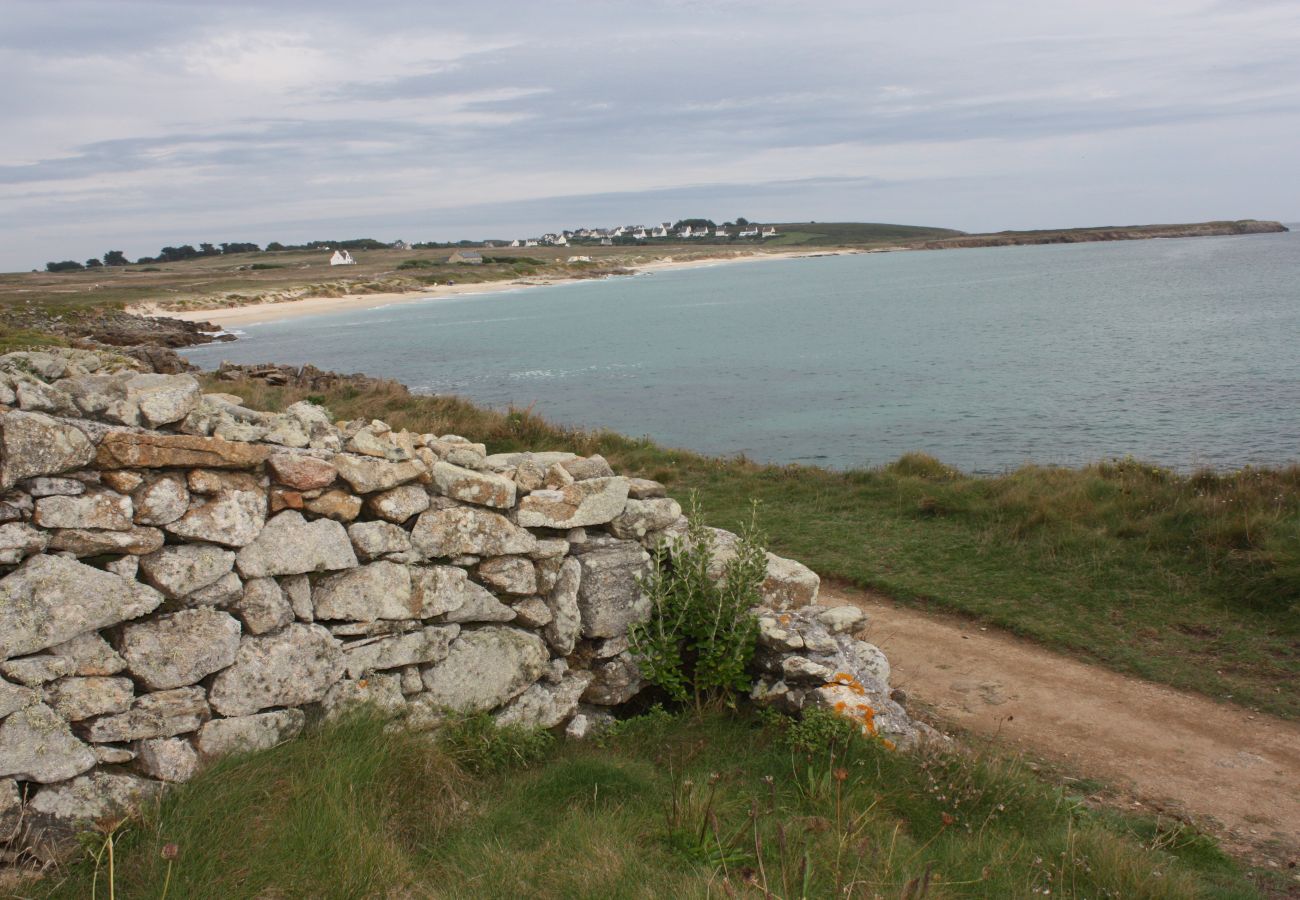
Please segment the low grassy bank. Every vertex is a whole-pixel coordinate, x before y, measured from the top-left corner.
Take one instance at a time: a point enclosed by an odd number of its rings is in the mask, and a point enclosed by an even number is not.
[[[379,417],[400,428],[462,434],[487,443],[490,450],[564,449],[603,454],[621,471],[662,480],[679,499],[698,490],[712,524],[731,528],[747,517],[751,497],[762,501],[762,522],[774,551],[805,561],[825,577],[884,592],[901,601],[966,614],[1122,671],[1294,719],[1300,713],[1300,476],[1300,467],[1182,476],[1135,462],[1104,463],[1081,469],[1027,467],[997,478],[971,478],[920,455],[910,455],[885,468],[841,473],[801,466],[761,466],[742,460],[709,458],[606,432],[578,432],[555,427],[526,411],[492,412],[456,399],[412,395],[396,384],[362,389],[347,386],[315,397],[340,417]],[[277,409],[306,396],[305,391],[250,382],[212,382],[213,389],[236,392],[257,408]]]
[[[386,734],[378,722],[364,718],[315,730],[270,751],[225,761],[171,794],[143,823],[128,823],[114,835],[112,889],[117,897],[445,897],[504,898],[743,897],[1004,897],[1243,898],[1260,896],[1240,870],[1207,839],[1175,825],[1096,811],[1004,759],[933,750],[908,755],[846,733],[823,717],[798,726],[766,724],[745,714],[691,718],[653,714],[628,722],[601,744],[550,743],[534,734],[483,728],[471,720],[438,744],[412,733]],[[101,840],[86,842],[101,861],[83,860],[30,887],[27,896],[65,897],[110,896],[107,848]]]

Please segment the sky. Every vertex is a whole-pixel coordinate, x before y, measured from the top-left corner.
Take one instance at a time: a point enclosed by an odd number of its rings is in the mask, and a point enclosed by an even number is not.
[[[410,241],[521,237],[559,229],[707,217],[717,220],[899,222],[974,231],[1241,218],[1300,219],[1300,1],[1275,0],[1087,0],[1083,2],[760,0],[604,0],[460,4],[275,0],[3,0],[0,42],[0,270],[22,270],[121,249],[134,259],[167,244],[232,241],[292,242],[360,237]]]

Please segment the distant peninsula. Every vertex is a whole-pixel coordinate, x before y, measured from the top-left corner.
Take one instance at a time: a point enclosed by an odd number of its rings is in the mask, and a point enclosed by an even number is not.
[[[1014,231],[946,236],[921,241],[911,245],[915,249],[940,249],[1111,241],[1212,236],[1244,235],[1289,232],[1288,228],[1280,222],[1253,219],[1230,221],[1218,221],[1184,224],[1165,224],[1093,227],[1026,231]]]

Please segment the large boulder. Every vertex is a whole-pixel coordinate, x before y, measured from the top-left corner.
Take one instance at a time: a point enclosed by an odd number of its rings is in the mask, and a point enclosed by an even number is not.
[[[652,499],[629,499],[623,511],[609,523],[609,530],[617,537],[630,540],[640,540],[650,533],[660,531],[669,527],[681,518],[682,512],[680,504],[671,498],[654,498]]]
[[[45,703],[35,703],[11,714],[0,722],[0,777],[13,776],[19,780],[46,783],[62,781],[86,771],[95,765],[96,757],[87,745],[72,734],[66,721]]]
[[[313,490],[327,487],[334,482],[337,476],[337,469],[330,461],[303,454],[289,453],[276,453],[268,458],[267,463],[268,469],[275,480],[280,483],[297,490]]]
[[[623,543],[616,546],[586,552],[577,558],[582,570],[577,600],[581,615],[583,636],[589,638],[615,637],[626,633],[631,624],[649,619],[652,604],[641,588],[637,578],[649,572],[650,556],[637,544]]]
[[[347,533],[340,523],[327,519],[306,522],[300,513],[290,510],[280,513],[269,520],[256,539],[239,551],[236,564],[244,578],[291,575],[354,568],[358,562]]]
[[[598,525],[610,522],[622,513],[627,503],[629,486],[626,477],[607,477],[577,481],[557,490],[534,491],[520,501],[517,517],[518,524],[525,527],[543,527],[561,529]]]
[[[31,653],[68,641],[84,633],[136,618],[157,608],[163,601],[162,595],[152,588],[62,557],[41,555],[31,558],[19,569],[0,581],[0,659]]]
[[[87,465],[95,458],[95,447],[84,431],[43,414],[14,411],[0,416],[0,490],[7,490],[26,477],[63,473]]]
[[[497,556],[529,553],[535,548],[537,541],[533,535],[512,523],[502,515],[470,507],[455,507],[447,509],[431,509],[419,515],[412,533],[413,548],[426,558],[453,557],[462,555]]]
[[[121,650],[131,674],[150,690],[161,690],[189,685],[232,664],[239,648],[241,628],[238,621],[227,613],[210,607],[200,607],[181,611],[142,623],[128,626],[123,630]]]
[[[431,705],[461,711],[483,711],[493,709],[520,694],[544,673],[549,656],[545,643],[534,634],[505,626],[488,626],[476,630],[464,632],[452,644],[448,655],[443,661],[424,670],[423,679]]]
[[[244,716],[275,706],[299,706],[320,700],[332,684],[342,676],[345,666],[341,649],[329,632],[321,626],[295,623],[278,634],[243,638],[233,665],[219,673],[212,683],[210,698],[212,707],[224,716]]]

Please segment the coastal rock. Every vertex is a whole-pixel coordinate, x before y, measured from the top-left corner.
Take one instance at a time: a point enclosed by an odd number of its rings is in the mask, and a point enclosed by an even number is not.
[[[306,720],[305,713],[298,709],[286,709],[238,717],[214,719],[207,722],[200,728],[195,741],[197,751],[204,759],[214,759],[234,753],[249,753],[269,749],[284,741],[294,738],[301,732]]]
[[[358,493],[364,494],[387,490],[427,475],[427,467],[418,460],[408,460],[400,462],[391,462],[371,457],[344,453],[336,456],[334,462],[340,477]]]
[[[546,602],[540,596],[533,596],[511,604],[514,615],[511,621],[528,628],[541,628],[553,621],[553,616]]]
[[[420,485],[407,484],[373,495],[367,499],[367,505],[373,514],[389,522],[400,525],[416,515],[428,509],[431,501],[427,491]]]
[[[125,554],[142,555],[154,552],[164,545],[164,535],[159,529],[147,527],[135,527],[126,531],[83,529],[58,529],[51,535],[48,550],[65,551],[79,557]]]
[[[448,622],[465,623],[496,622],[501,623],[513,621],[516,615],[514,610],[503,603],[486,590],[467,592],[466,600],[456,609],[445,614],[444,620]]]
[[[337,476],[337,470],[331,462],[304,454],[286,453],[275,453],[267,459],[267,466],[270,473],[277,482],[297,490],[306,491],[325,488],[332,484]]]
[[[391,669],[418,664],[435,663],[445,659],[452,641],[460,634],[459,625],[425,627],[421,630],[395,636],[364,640],[343,646],[344,658],[349,678],[360,678],[365,672]]]
[[[628,481],[622,477],[607,477],[578,481],[557,491],[534,491],[520,501],[517,517],[518,524],[525,527],[543,527],[561,529],[598,525],[610,522],[624,510],[628,497]]]
[[[54,496],[78,496],[85,493],[87,487],[86,482],[73,478],[61,478],[43,476],[26,479],[18,484],[18,489],[34,498],[40,498]]]
[[[606,459],[602,456],[597,454],[586,458],[581,457],[569,460],[563,460],[557,463],[561,467],[576,481],[591,480],[591,479],[613,477],[614,473]]]
[[[547,604],[553,620],[545,626],[544,633],[545,639],[558,656],[567,656],[572,653],[582,629],[582,617],[578,599],[582,568],[577,559],[570,558],[564,560],[554,587],[547,598]]]
[[[10,412],[0,415],[0,490],[8,490],[21,480],[33,476],[54,475],[88,465],[95,457],[95,447],[83,431],[75,426],[68,425],[41,413]]]
[[[307,523],[299,512],[289,510],[280,513],[269,520],[256,539],[239,551],[236,564],[241,574],[247,578],[288,575],[354,568],[358,562],[346,532],[341,524],[325,518]]]
[[[637,579],[649,571],[650,556],[638,545],[628,543],[623,546],[590,551],[578,557],[582,570],[577,600],[581,615],[583,636],[589,638],[612,637],[624,634],[630,625],[648,619],[651,606],[650,600],[643,592]]]
[[[612,706],[625,703],[638,693],[646,684],[639,667],[629,653],[622,654],[593,666],[591,673],[593,677],[581,696],[583,702],[604,706]]]
[[[318,497],[305,500],[303,504],[303,509],[308,512],[336,520],[345,523],[353,521],[360,514],[362,506],[361,498],[340,490],[329,490]]]
[[[84,633],[132,619],[154,610],[164,598],[152,588],[59,556],[37,556],[30,559],[19,569],[0,581],[0,659],[36,652],[70,640]]]
[[[471,507],[455,507],[448,509],[430,509],[419,516],[412,533],[412,547],[425,558],[452,557],[468,554],[484,557],[523,554],[531,553],[536,544],[536,538],[501,515]]]
[[[217,675],[211,687],[211,706],[224,716],[244,716],[273,706],[299,706],[320,700],[331,685],[341,677],[345,667],[340,647],[327,630],[319,626],[294,623],[276,635],[243,637],[234,664]]]
[[[453,566],[429,566],[412,568],[412,605],[418,617],[426,619],[454,612],[466,606],[476,607],[495,598],[483,587],[470,581],[467,574],[463,569]]]
[[[216,582],[232,570],[237,556],[234,552],[209,544],[184,544],[164,547],[157,551],[140,558],[139,566],[145,581],[171,599],[178,599]]]
[[[405,710],[406,702],[401,687],[401,676],[397,674],[373,674],[361,679],[345,678],[335,683],[320,701],[325,721],[332,721],[362,707],[388,718],[395,718]]]
[[[18,710],[34,704],[40,699],[40,694],[30,688],[12,684],[4,679],[0,679],[0,719]]]
[[[80,728],[86,738],[94,743],[111,743],[170,736],[195,731],[209,715],[209,709],[203,689],[199,687],[184,687],[138,696],[126,712],[98,717],[87,721]]]
[[[95,771],[43,789],[28,803],[27,810],[34,831],[39,833],[47,829],[65,832],[78,828],[89,822],[111,823],[139,810],[159,793],[161,786],[156,782],[133,774]]]
[[[629,499],[646,500],[666,497],[666,488],[661,482],[640,478],[628,478],[629,486]]]
[[[529,559],[519,556],[503,556],[484,560],[477,569],[478,578],[489,587],[503,593],[525,596],[535,593],[537,589],[537,575],[533,564]]]
[[[78,410],[88,418],[120,425],[156,427],[182,421],[198,404],[201,392],[197,380],[188,375],[127,374],[73,377],[61,380],[57,387],[72,398]]]
[[[135,507],[135,523],[142,525],[162,526],[173,523],[188,511],[191,498],[184,479],[176,474],[167,474],[151,480],[137,487],[132,494]]]
[[[150,690],[163,690],[191,685],[210,674],[225,668],[233,663],[240,645],[241,628],[238,621],[228,614],[210,607],[200,607],[162,616],[145,623],[127,626],[123,631],[121,649],[131,674]]]
[[[134,687],[130,678],[105,676],[65,677],[44,687],[42,699],[67,721],[77,721],[99,715],[122,712],[128,709],[134,697]]]
[[[682,512],[680,504],[675,500],[664,498],[641,500],[629,498],[623,511],[607,525],[611,533],[622,539],[639,540],[648,533],[665,529],[681,518]]]
[[[489,626],[463,633],[452,644],[446,659],[422,672],[428,700],[433,706],[466,711],[481,711],[493,709],[520,694],[540,677],[545,669],[549,655],[542,640],[531,633],[504,626]]]
[[[100,469],[163,468],[223,468],[250,469],[259,465],[272,453],[270,448],[254,444],[200,436],[114,431],[106,434],[99,445],[96,462]]]
[[[558,684],[536,683],[506,705],[495,717],[498,725],[518,725],[529,728],[546,729],[554,728],[569,719],[577,709],[582,695],[595,676],[589,672],[566,672]]]
[[[261,531],[266,520],[267,507],[265,494],[260,490],[229,489],[221,491],[209,499],[193,501],[185,515],[163,527],[170,533],[178,536],[239,548],[251,543]]]
[[[34,781],[40,783],[59,782],[91,769],[96,763],[95,755],[88,746],[73,735],[66,721],[47,705],[38,702],[12,713],[0,722],[0,777],[11,776],[21,781]]]
[[[48,535],[21,522],[12,522],[0,526],[0,564],[10,565],[17,564],[27,557],[43,552],[50,541]]]
[[[198,590],[184,598],[183,602],[187,607],[206,606],[224,606],[233,602],[241,595],[243,585],[241,579],[231,571],[212,584]]]
[[[398,525],[383,521],[356,522],[348,527],[348,534],[359,559],[369,561],[393,553],[405,553],[411,549],[411,541],[408,533]]]
[[[777,556],[769,552],[767,556],[767,573],[760,590],[764,605],[777,609],[795,609],[815,603],[819,589],[820,577],[806,566],[793,560]],[[710,578],[721,581],[726,563],[736,556],[736,546],[740,539],[733,533],[718,528],[709,528],[714,537],[713,555],[709,570]]]
[[[172,737],[143,740],[135,743],[136,762],[139,769],[146,775],[164,782],[179,783],[188,781],[197,773],[199,765],[199,757],[189,739]]]
[[[255,635],[276,631],[294,621],[294,612],[281,587],[273,578],[255,578],[244,584],[239,598],[228,607],[242,621],[245,632]]]
[[[49,648],[48,653],[67,661],[69,674],[80,676],[103,676],[116,674],[126,669],[125,661],[104,639],[94,632],[87,632],[68,641]]]
[[[313,602],[316,619],[370,621],[377,619],[410,619],[419,612],[419,602],[413,603],[410,572],[406,566],[388,561],[379,561],[323,578],[313,588]]]
[[[508,509],[514,506],[516,498],[516,486],[514,481],[495,474],[467,469],[442,461],[434,462],[432,470],[433,483],[441,494],[460,501],[485,506]]]

